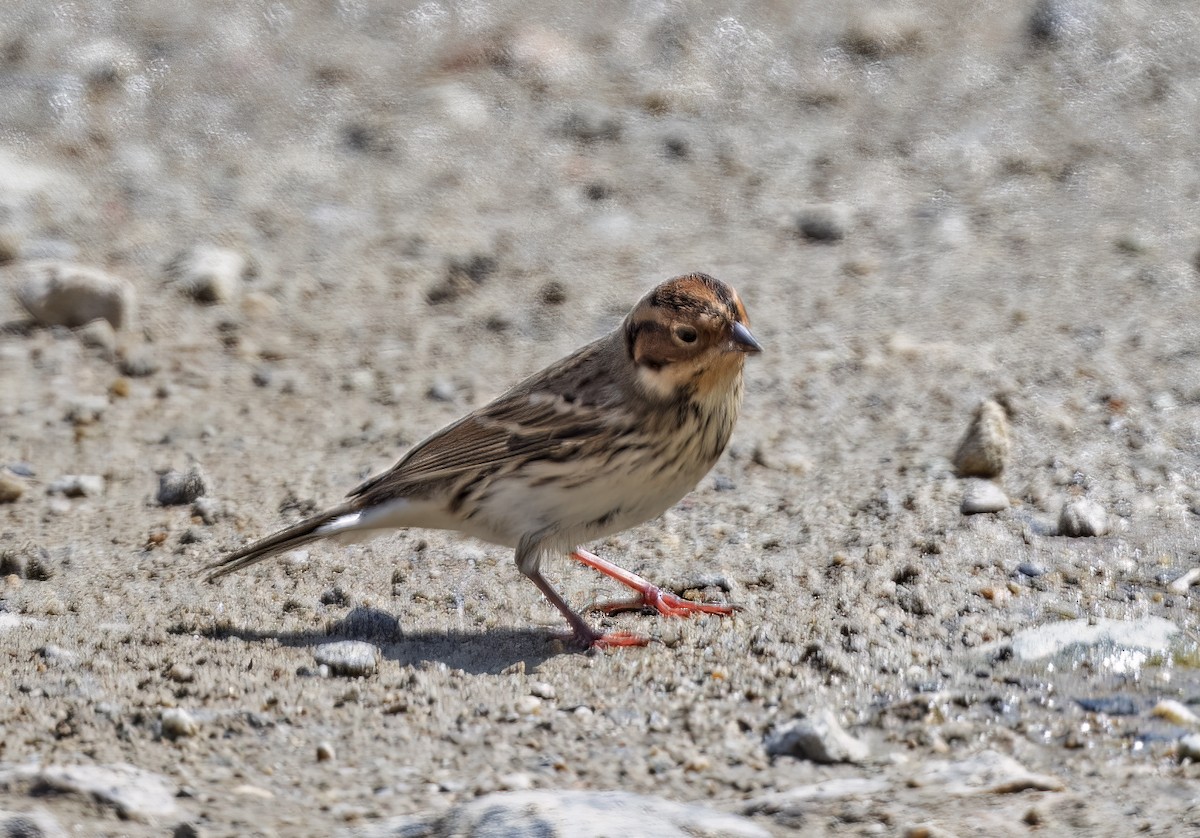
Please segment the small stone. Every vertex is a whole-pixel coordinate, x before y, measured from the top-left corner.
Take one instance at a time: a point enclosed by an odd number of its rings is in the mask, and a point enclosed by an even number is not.
[[[318,762],[326,762],[335,760],[335,751],[333,745],[328,742],[324,741],[318,744],[316,751],[316,757]]]
[[[33,581],[46,581],[54,576],[55,569],[48,550],[31,544],[18,547],[10,547],[0,550],[0,577],[12,576]]]
[[[1071,537],[1099,537],[1108,533],[1110,527],[1108,514],[1098,502],[1086,498],[1078,498],[1066,502],[1061,510],[1058,523],[1060,534]]]
[[[1113,716],[1130,716],[1137,715],[1141,709],[1138,701],[1128,696],[1117,695],[1115,696],[1103,696],[1092,698],[1085,698],[1075,699],[1076,703],[1084,710],[1088,712]]]
[[[1167,586],[1168,590],[1177,594],[1186,594],[1192,585],[1196,584],[1200,579],[1200,567],[1193,568],[1171,582]]]
[[[176,256],[167,268],[168,275],[185,293],[198,302],[207,304],[228,303],[239,296],[245,279],[254,275],[254,270],[244,255],[236,251],[211,245],[201,245]]]
[[[314,651],[314,658],[319,665],[326,667],[333,674],[352,677],[364,677],[373,674],[377,668],[381,653],[377,646],[363,641],[346,640],[323,644],[316,647]]]
[[[64,838],[67,834],[48,812],[43,811],[26,813],[13,812],[0,809],[0,835],[4,838]]]
[[[441,283],[427,291],[426,298],[431,305],[454,301],[473,292],[495,273],[499,264],[496,258],[488,255],[477,254],[467,258],[451,260],[447,267],[445,276]]]
[[[115,330],[109,321],[99,317],[80,327],[76,331],[76,335],[82,345],[86,347],[100,350],[106,358],[114,358],[117,348],[117,338]]]
[[[869,5],[870,11],[863,14],[847,28],[841,42],[847,51],[867,59],[880,60],[903,54],[909,54],[919,51],[925,42],[922,18],[906,9],[875,8]]]
[[[1030,578],[1036,578],[1044,575],[1047,571],[1044,567],[1030,562],[1023,562],[1017,566],[1017,570],[1020,574]]]
[[[179,537],[179,541],[180,545],[197,544],[202,543],[208,540],[209,534],[203,530],[193,527],[187,527]]]
[[[156,498],[160,505],[165,506],[184,505],[192,502],[205,495],[207,491],[206,481],[200,467],[194,464],[185,472],[172,470],[160,475],[159,486]]]
[[[606,836],[720,836],[724,838],[768,838],[771,832],[750,819],[718,811],[696,802],[681,803],[662,798],[619,791],[594,791],[557,788],[544,790],[513,790],[473,797],[469,796],[438,818],[436,829],[405,830],[388,834],[479,836],[543,836],[547,838],[600,838]]]
[[[207,496],[203,496],[198,498],[193,502],[191,511],[193,516],[200,518],[205,525],[213,525],[221,515],[221,508],[220,504],[216,499]]]
[[[455,401],[457,396],[457,392],[455,386],[447,379],[439,377],[432,382],[428,392],[428,397],[434,401],[445,402],[449,403]]]
[[[532,696],[549,701],[556,699],[556,692],[554,688],[551,684],[543,682],[536,682],[529,688]]]
[[[525,772],[516,772],[502,776],[498,782],[502,790],[507,791],[525,791],[533,788],[533,779],[531,775]]]
[[[767,737],[764,743],[767,754],[772,756],[789,755],[823,764],[842,763],[861,763],[869,757],[869,749],[866,744],[852,737],[843,730],[832,711],[826,709],[818,712],[811,718],[796,720],[772,731]]]
[[[521,715],[532,715],[540,711],[542,704],[542,699],[536,696],[530,695],[518,697],[513,707],[517,713]]]
[[[127,349],[121,353],[119,369],[122,374],[131,378],[147,377],[157,372],[161,365],[149,347],[145,343],[135,347]]]
[[[1079,26],[1078,20],[1068,10],[1063,0],[1037,0],[1028,18],[1026,28],[1028,36],[1035,45],[1052,47],[1059,45],[1071,35]]]
[[[1011,437],[1007,410],[997,401],[989,399],[981,402],[974,413],[970,424],[953,458],[953,462],[959,476],[966,477],[971,476],[989,478],[997,477],[1003,472],[1011,451]]]
[[[551,280],[542,286],[539,295],[541,302],[546,305],[552,305],[556,306],[565,303],[567,299],[567,290],[564,284],[556,280]]]
[[[194,673],[190,666],[179,663],[173,663],[167,673],[167,677],[171,680],[177,683],[191,683],[194,679]]]
[[[990,481],[980,480],[972,480],[965,490],[961,504],[961,513],[966,515],[994,513],[999,512],[1009,507],[1009,499],[1001,488]]]
[[[125,819],[152,823],[179,816],[179,807],[176,801],[177,790],[168,778],[127,764],[103,765],[58,765],[18,767],[15,772],[43,792],[52,791],[73,793],[90,802],[99,802],[114,807],[118,815]]]
[[[0,469],[0,504],[16,502],[24,494],[25,488],[24,482],[6,469]]]
[[[841,241],[845,237],[849,222],[849,213],[845,207],[832,205],[807,207],[796,215],[794,223],[797,234],[802,238],[810,242],[830,244]]]
[[[97,497],[103,494],[105,489],[105,479],[98,475],[64,475],[50,483],[46,490],[50,494],[59,494],[69,498],[84,497]]]
[[[199,731],[199,725],[191,715],[181,708],[169,708],[162,711],[161,720],[163,734],[171,739],[195,736]]]
[[[78,659],[78,655],[72,651],[56,644],[47,644],[36,651],[44,660],[67,664],[73,663]]]
[[[172,838],[201,838],[200,828],[194,824],[186,821],[176,825],[172,833]]]
[[[96,319],[105,319],[116,331],[131,323],[135,313],[136,298],[132,285],[126,280],[95,269],[60,261],[39,261],[19,267],[15,291],[18,300],[40,325],[51,326],[80,327]]]
[[[1152,715],[1169,721],[1174,724],[1196,728],[1200,728],[1200,717],[1183,703],[1172,699],[1162,699],[1151,710]]]
[[[1187,759],[1193,762],[1200,762],[1200,734],[1193,733],[1184,736],[1179,739],[1177,743],[1177,755],[1180,760]]]
[[[69,401],[64,419],[77,426],[82,426],[94,424],[102,418],[109,405],[108,397],[102,396],[81,396]]]
[[[573,110],[562,123],[562,134],[585,144],[605,142],[616,142],[621,138],[623,127],[620,117],[615,113],[596,105],[590,105]]]

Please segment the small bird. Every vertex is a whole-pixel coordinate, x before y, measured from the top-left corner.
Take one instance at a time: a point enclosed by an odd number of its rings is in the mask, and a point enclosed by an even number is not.
[[[345,502],[240,549],[207,567],[209,581],[318,539],[361,540],[391,529],[409,527],[451,530],[515,550],[517,567],[567,619],[576,642],[584,648],[646,645],[647,638],[628,632],[599,633],[568,606],[539,570],[543,555],[563,552],[637,591],[635,601],[607,606],[606,610],[651,607],[663,615],[732,614],[733,606],[688,601],[580,548],[581,544],[636,526],[661,514],[685,496],[713,466],[728,443],[741,405],[745,355],[761,352],[738,294],[725,283],[700,272],[665,281],[647,294],[616,329],[521,382],[502,395],[415,445],[392,468],[353,489]]]

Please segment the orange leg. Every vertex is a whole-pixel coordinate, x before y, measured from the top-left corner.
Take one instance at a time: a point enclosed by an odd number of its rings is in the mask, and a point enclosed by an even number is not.
[[[639,597],[629,601],[603,604],[597,607],[607,613],[613,613],[624,610],[636,610],[647,607],[654,608],[663,616],[686,617],[698,612],[728,616],[738,609],[734,606],[721,604],[699,603],[684,599],[670,592],[665,592],[645,579],[578,547],[570,556],[575,559],[631,588],[638,593]]]

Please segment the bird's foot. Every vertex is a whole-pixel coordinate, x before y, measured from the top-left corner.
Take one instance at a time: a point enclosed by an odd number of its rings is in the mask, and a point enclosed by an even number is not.
[[[698,613],[715,614],[721,616],[729,616],[739,609],[735,606],[725,604],[696,602],[685,599],[673,593],[664,591],[654,585],[648,585],[645,589],[639,591],[639,596],[629,600],[600,603],[592,607],[608,614],[634,610],[653,609],[663,616],[674,617],[688,617]]]
[[[632,632],[620,631],[614,631],[605,633],[590,631],[586,636],[575,635],[576,642],[586,649],[594,648],[604,650],[625,647],[640,647],[647,646],[650,642],[649,638]]]

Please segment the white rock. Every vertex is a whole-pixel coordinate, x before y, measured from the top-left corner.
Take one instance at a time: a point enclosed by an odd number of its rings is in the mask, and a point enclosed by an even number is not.
[[[1191,586],[1200,581],[1200,568],[1193,568],[1171,582],[1167,586],[1168,590],[1177,594],[1186,594]]]
[[[99,475],[65,475],[53,481],[47,488],[49,494],[61,494],[67,497],[97,497],[103,494],[105,489],[105,479]]]
[[[314,658],[319,665],[327,666],[332,673],[354,677],[372,675],[376,670],[381,654],[380,649],[374,645],[363,641],[346,640],[318,645],[314,651]]]
[[[1110,528],[1108,514],[1100,504],[1088,498],[1079,498],[1068,501],[1062,508],[1059,518],[1059,528],[1060,534],[1071,537],[1097,537],[1107,534]]]
[[[869,749],[866,744],[852,737],[843,729],[832,711],[826,709],[817,712],[811,718],[799,719],[778,728],[768,735],[764,744],[768,755],[790,755],[824,764],[848,762],[861,763],[869,757]]]
[[[771,814],[784,813],[804,814],[805,809],[811,807],[813,802],[863,797],[873,799],[887,792],[892,785],[884,778],[848,777],[794,787],[785,791],[769,793],[746,801],[741,810],[746,815],[761,813]]]
[[[965,515],[995,513],[1008,508],[1010,504],[1008,497],[1000,487],[990,481],[982,480],[971,480],[965,490],[961,504],[961,512]]]
[[[136,307],[136,296],[132,285],[124,279],[92,268],[58,261],[41,261],[18,266],[15,293],[18,300],[40,325],[78,327],[97,319],[107,320],[115,330],[132,323]]]
[[[240,296],[244,280],[254,272],[245,256],[236,251],[209,245],[201,245],[178,255],[168,268],[169,277],[187,294],[197,301],[205,303],[227,303]]]
[[[995,751],[986,750],[965,759],[954,761],[931,761],[923,764],[914,780],[921,787],[936,786],[948,793],[957,795],[1015,793],[1031,790],[1048,791],[1061,791],[1065,789],[1064,783],[1056,777],[1032,773],[1012,758]]]
[[[199,731],[199,726],[195,719],[186,711],[180,708],[169,708],[162,711],[161,720],[163,734],[171,738],[195,736]]]
[[[1194,762],[1200,762],[1200,734],[1189,734],[1179,739],[1177,745],[1177,754],[1180,759],[1189,759]]]
[[[176,789],[166,777],[128,764],[119,763],[104,765],[24,765],[5,771],[0,769],[0,787],[20,784],[79,795],[89,802],[99,802],[113,806],[121,818],[153,823],[177,817],[181,813],[176,801]]]
[[[584,791],[555,789],[495,793],[471,799],[456,806],[439,819],[437,835],[541,836],[545,838],[608,838],[625,835],[658,838],[694,838],[698,836],[721,836],[725,838],[768,838],[770,832],[742,816],[723,813],[699,804],[675,802],[660,798],[616,791]]]
[[[1162,699],[1151,710],[1152,715],[1165,719],[1177,725],[1200,728],[1200,718],[1183,703],[1172,699]]]
[[[1060,653],[1072,647],[1100,647],[1102,657],[1101,664],[1113,671],[1124,671],[1128,668],[1140,666],[1149,654],[1166,652],[1172,639],[1180,630],[1174,623],[1160,617],[1151,616],[1129,621],[1099,618],[1094,621],[1079,619],[1050,623],[1023,630],[1012,636],[1011,647],[1016,658],[1028,661],[1043,659]]]

